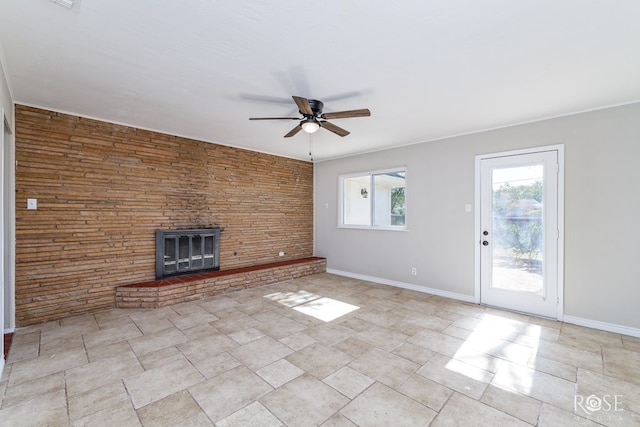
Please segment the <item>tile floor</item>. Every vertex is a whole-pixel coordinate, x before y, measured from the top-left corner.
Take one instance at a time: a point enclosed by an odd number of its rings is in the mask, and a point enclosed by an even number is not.
[[[156,310],[114,310],[18,329],[0,383],[0,425],[7,426],[315,426],[448,426],[497,426],[640,425],[640,339],[468,304],[420,293],[327,274],[322,274]]]

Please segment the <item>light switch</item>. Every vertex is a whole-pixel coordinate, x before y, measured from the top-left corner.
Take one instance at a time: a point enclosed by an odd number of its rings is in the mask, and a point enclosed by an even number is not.
[[[37,210],[37,199],[27,199],[27,209],[30,210]]]
[[[471,213],[472,209],[472,205],[470,204],[465,204],[465,212],[467,213]]]

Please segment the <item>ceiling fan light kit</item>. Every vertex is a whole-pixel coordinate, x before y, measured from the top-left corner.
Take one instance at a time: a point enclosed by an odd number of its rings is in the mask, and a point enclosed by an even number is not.
[[[304,117],[273,117],[251,118],[248,120],[300,120],[300,123],[285,135],[285,138],[295,136],[301,129],[310,134],[315,132],[321,127],[342,137],[347,136],[350,132],[326,120],[331,119],[358,117],[369,117],[371,112],[367,109],[350,110],[330,113],[322,113],[324,103],[318,100],[304,98],[302,97],[294,96],[292,97],[298,108],[300,114]]]
[[[305,119],[301,124],[302,130],[303,130],[307,133],[312,134],[310,133],[315,133],[320,127],[319,123],[313,119]]]

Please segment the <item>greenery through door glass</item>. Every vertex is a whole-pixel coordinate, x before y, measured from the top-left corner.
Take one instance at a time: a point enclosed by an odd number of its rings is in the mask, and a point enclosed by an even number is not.
[[[528,185],[512,186],[508,182],[501,185],[493,194],[494,224],[493,230],[496,249],[504,251],[504,255],[514,257],[521,260],[536,264],[542,248],[543,218],[543,188],[541,180]]]

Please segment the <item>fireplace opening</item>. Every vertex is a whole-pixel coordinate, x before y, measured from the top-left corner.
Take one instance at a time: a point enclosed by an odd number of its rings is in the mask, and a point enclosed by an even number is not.
[[[214,271],[219,270],[220,236],[220,227],[205,229],[177,230],[156,230],[156,280],[172,276],[205,271]]]

